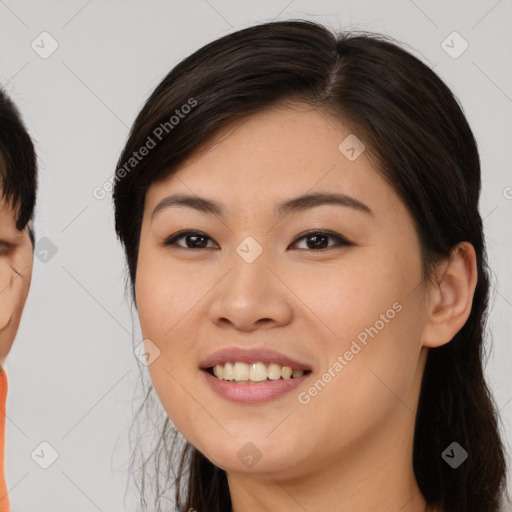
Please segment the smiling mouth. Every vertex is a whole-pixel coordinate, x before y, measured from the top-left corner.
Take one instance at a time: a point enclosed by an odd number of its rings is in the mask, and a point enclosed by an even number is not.
[[[234,383],[245,384],[269,381],[297,379],[311,373],[311,370],[301,369],[292,369],[291,367],[279,365],[275,363],[267,365],[260,362],[249,364],[238,362],[233,363],[228,362],[213,366],[203,370],[220,380]]]

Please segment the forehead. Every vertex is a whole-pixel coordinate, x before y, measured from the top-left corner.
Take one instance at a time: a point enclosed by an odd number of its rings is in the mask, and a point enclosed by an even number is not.
[[[218,132],[209,140],[198,147],[197,151],[186,160],[165,179],[152,184],[147,193],[146,206],[152,207],[170,192],[177,192],[215,198],[228,205],[236,209],[265,202],[274,203],[310,192],[336,192],[350,195],[366,203],[371,202],[378,207],[377,203],[396,202],[397,197],[387,183],[377,171],[363,142],[341,121],[310,106],[298,105],[276,107],[236,121]],[[356,147],[359,156],[346,152],[347,146],[358,142],[362,144]]]

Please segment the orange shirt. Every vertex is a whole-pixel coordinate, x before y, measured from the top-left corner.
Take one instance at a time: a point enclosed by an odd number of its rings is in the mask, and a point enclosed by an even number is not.
[[[7,387],[7,376],[4,370],[0,368],[0,512],[9,512],[10,507],[5,478],[4,467],[4,454],[5,432],[6,405]]]

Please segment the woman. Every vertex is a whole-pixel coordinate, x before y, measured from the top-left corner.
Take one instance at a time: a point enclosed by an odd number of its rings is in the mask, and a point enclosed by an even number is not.
[[[498,511],[504,499],[506,466],[495,406],[482,372],[483,336],[489,285],[481,218],[478,211],[480,184],[479,157],[471,129],[450,90],[430,69],[387,37],[354,33],[336,34],[310,21],[271,22],[235,32],[205,46],[177,65],[159,84],[136,119],[118,163],[114,192],[116,231],[125,249],[132,291],[144,339],[144,349],[152,382],[166,415],[151,457],[142,459],[141,504],[146,504],[152,489],[156,496],[149,509],[163,509],[174,497],[179,511],[307,510],[424,512]],[[146,472],[151,463],[156,470],[148,484]]]

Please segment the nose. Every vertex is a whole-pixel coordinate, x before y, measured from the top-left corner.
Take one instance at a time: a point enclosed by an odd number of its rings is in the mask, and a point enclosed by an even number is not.
[[[256,329],[268,329],[285,325],[291,321],[293,313],[291,302],[292,293],[283,282],[278,270],[269,266],[269,261],[261,256],[250,264],[236,255],[232,259],[233,264],[224,277],[212,291],[213,294],[208,313],[210,321],[224,328],[230,327],[242,331],[250,332]]]

